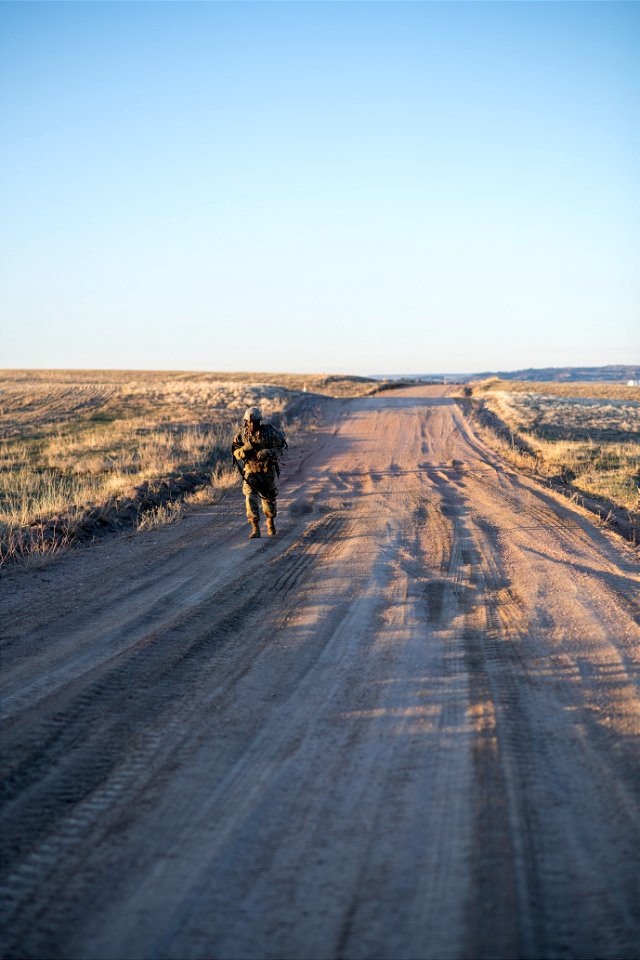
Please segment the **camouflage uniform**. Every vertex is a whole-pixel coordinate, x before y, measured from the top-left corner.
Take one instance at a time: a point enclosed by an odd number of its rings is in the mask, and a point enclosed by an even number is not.
[[[233,456],[242,473],[243,479],[242,490],[246,499],[246,512],[248,521],[256,525],[259,521],[259,506],[261,500],[264,513],[271,523],[277,514],[277,504],[279,467],[278,460],[282,450],[287,446],[284,433],[271,425],[260,422],[256,430],[252,433],[246,420],[242,430],[237,433],[233,440],[232,447]]]

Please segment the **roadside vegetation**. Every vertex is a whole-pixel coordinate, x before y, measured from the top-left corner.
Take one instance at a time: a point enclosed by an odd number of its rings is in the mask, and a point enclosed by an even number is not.
[[[290,440],[317,418],[325,398],[360,395],[375,391],[378,383],[366,378],[252,374],[213,374],[88,371],[0,371],[0,565],[12,559],[26,565],[42,565],[78,539],[89,539],[106,528],[130,527],[146,530],[180,518],[185,503],[211,502],[238,479],[229,457],[230,440],[247,406],[259,405],[268,419],[283,422]]]
[[[492,444],[498,447],[505,458],[538,477],[584,500],[586,505],[610,520],[622,513],[627,522],[631,536],[637,542],[640,525],[640,388],[614,383],[589,383],[523,382],[492,379],[470,385],[464,390],[473,406],[476,419]]]

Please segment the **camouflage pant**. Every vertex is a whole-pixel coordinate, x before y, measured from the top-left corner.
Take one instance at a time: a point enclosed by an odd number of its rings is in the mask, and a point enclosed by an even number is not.
[[[245,479],[242,488],[246,503],[246,514],[249,521],[259,521],[259,506],[261,501],[264,513],[267,518],[274,518],[277,514],[277,501],[278,489],[274,479],[262,476],[257,484],[254,480],[255,490]]]

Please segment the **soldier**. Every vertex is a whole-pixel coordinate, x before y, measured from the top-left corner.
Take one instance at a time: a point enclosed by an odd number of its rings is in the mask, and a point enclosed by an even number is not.
[[[243,478],[242,490],[245,495],[247,518],[252,527],[250,538],[260,537],[259,514],[259,504],[261,499],[264,513],[267,520],[267,531],[270,536],[276,535],[275,520],[277,512],[277,479],[279,475],[279,465],[278,461],[280,453],[287,445],[284,433],[268,423],[262,423],[262,415],[260,410],[256,407],[247,409],[244,415],[242,430],[237,433],[233,440],[232,449],[234,460]]]

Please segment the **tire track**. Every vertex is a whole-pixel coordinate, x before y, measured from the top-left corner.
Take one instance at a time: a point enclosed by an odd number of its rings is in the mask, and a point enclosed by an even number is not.
[[[211,679],[212,664],[216,669],[215,698],[223,698],[223,688],[232,688],[269,641],[277,622],[267,632],[257,630],[262,582],[257,577],[249,587],[243,580],[230,583],[197,606],[172,618],[110,664],[109,673],[93,681],[85,677],[82,692],[66,697],[64,705],[49,714],[30,730],[28,741],[21,738],[14,760],[5,762],[0,829],[4,837],[9,837],[9,825],[20,822],[29,826],[22,832],[11,831],[11,847],[3,850],[4,877],[0,885],[0,924],[16,930],[16,945],[42,909],[51,907],[56,889],[55,876],[59,864],[79,866],[85,855],[83,844],[90,835],[98,842],[126,805],[143,795],[144,789],[183,744],[189,730],[183,702],[198,702]],[[315,521],[298,541],[270,562],[273,579],[270,588],[271,602],[288,593],[311,569],[320,552],[331,549],[331,539],[343,522],[335,515]],[[252,647],[250,659],[228,669],[219,655],[221,644],[229,643],[243,631],[255,631],[260,641]],[[11,729],[4,728],[4,754],[11,758]],[[161,734],[148,730],[150,717],[163,729]],[[43,904],[42,891],[50,892]]]

